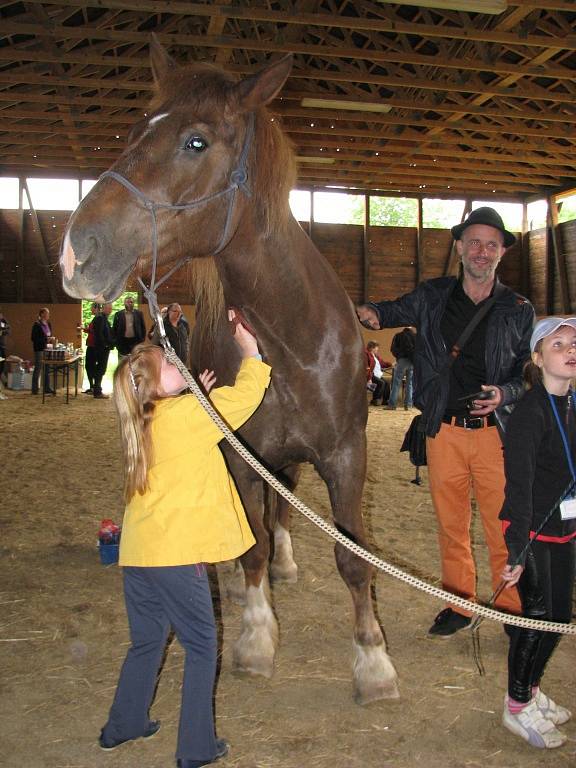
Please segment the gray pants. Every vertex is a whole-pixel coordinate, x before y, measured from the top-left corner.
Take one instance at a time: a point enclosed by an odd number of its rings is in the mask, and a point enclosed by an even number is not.
[[[217,754],[213,714],[213,698],[217,651],[217,636],[211,595],[205,565],[199,564],[168,567],[124,567],[124,593],[130,630],[131,643],[121,671],[115,696],[104,731],[106,738],[114,740],[132,739],[142,736],[149,723],[148,711],[152,702],[158,673],[171,626],[185,651],[184,673],[176,758],[181,759],[212,761]]]
[[[39,382],[42,376],[43,360],[44,351],[34,351],[34,367],[32,377],[32,393],[38,394],[39,389]],[[46,376],[46,379],[44,383],[44,391],[50,391],[50,387],[49,376]],[[56,375],[54,373],[54,390],[56,382],[55,379]]]

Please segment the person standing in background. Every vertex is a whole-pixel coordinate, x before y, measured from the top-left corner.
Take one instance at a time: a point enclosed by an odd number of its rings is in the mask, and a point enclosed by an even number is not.
[[[388,404],[386,408],[390,410],[396,410],[398,396],[404,376],[406,380],[404,396],[404,410],[412,409],[413,399],[413,362],[415,347],[415,341],[416,335],[414,331],[411,327],[407,327],[394,336],[391,347],[391,351],[396,359],[393,376],[392,387]]]
[[[134,301],[132,297],[126,297],[124,301],[124,309],[120,310],[115,313],[112,326],[116,347],[118,351],[119,359],[131,353],[134,347],[145,340],[146,336],[146,331],[143,313],[139,310],[134,308]]]
[[[6,395],[2,392],[5,361],[7,355],[6,342],[6,338],[10,332],[10,327],[3,313],[0,310],[0,399],[7,399]]]
[[[95,364],[94,375],[93,396],[97,399],[108,399],[108,395],[103,394],[102,389],[102,380],[106,372],[110,350],[114,347],[114,337],[108,319],[112,309],[112,303],[107,303],[102,306],[101,312],[95,316],[92,322],[93,326],[95,353]]]
[[[84,394],[93,394],[94,386],[94,379],[96,368],[96,352],[93,325],[94,318],[100,311],[101,305],[94,301],[91,305],[91,312],[93,317],[87,325],[81,329],[87,334],[86,342],[85,363],[85,371],[89,384],[89,388],[83,391]]]
[[[10,326],[2,311],[0,311],[0,384],[4,373],[4,361],[7,357],[6,338],[10,333]]]
[[[32,326],[31,337],[34,353],[34,366],[32,378],[32,395],[38,394],[39,388],[39,382],[42,371],[43,363],[43,355],[48,343],[54,343],[54,337],[52,334],[52,327],[49,319],[50,313],[49,308],[42,308],[39,312],[37,319]],[[54,390],[50,388],[47,375],[44,381],[44,391],[50,394],[54,394]]]
[[[182,322],[182,310],[179,303],[175,302],[168,305],[166,315],[164,319],[164,326],[166,335],[171,345],[182,362],[188,367],[189,347],[188,326],[188,322]],[[158,345],[160,341],[159,331],[155,328],[152,338],[152,342]]]

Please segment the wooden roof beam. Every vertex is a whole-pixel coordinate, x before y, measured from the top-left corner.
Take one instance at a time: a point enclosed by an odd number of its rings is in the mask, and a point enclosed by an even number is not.
[[[570,68],[552,63],[547,63],[545,67],[506,61],[501,58],[494,64],[481,58],[457,57],[441,54],[431,55],[400,52],[393,50],[378,50],[378,64],[403,64],[461,71],[484,72],[503,75],[512,74],[524,77],[548,77],[560,80],[573,81],[575,72]],[[70,51],[61,51],[57,54],[26,47],[30,44],[15,44],[0,49],[0,61],[58,62],[72,64],[91,64],[104,67],[113,68],[120,65],[120,60],[111,54],[85,52],[80,54]],[[149,56],[128,56],[123,53],[121,67],[149,69]],[[254,66],[246,66],[231,62],[227,62],[226,66],[228,70],[241,74],[252,74],[258,69]],[[298,77],[305,79],[318,79],[318,71],[298,70]],[[278,50],[275,43],[271,41],[266,52],[273,54]],[[142,40],[139,47],[148,47],[148,40]],[[369,75],[367,80],[358,80],[358,82],[370,82]],[[231,51],[231,48],[217,49]]]
[[[205,4],[171,0],[106,0],[106,7],[125,10],[146,11],[153,13],[173,13],[182,16],[199,16],[210,17],[222,15],[230,19],[249,19],[255,21],[346,29],[370,32],[383,32],[397,34],[416,35],[426,38],[449,37],[453,39],[471,40],[478,39],[505,44],[512,44],[548,47],[542,36],[528,35],[511,35],[495,31],[444,25],[440,28],[434,25],[407,22],[396,16],[380,20],[371,18],[322,13],[299,13],[272,11],[251,4],[250,10],[240,6],[229,6],[220,7],[213,3]],[[573,11],[573,0],[526,0],[526,5],[535,10],[546,10]],[[86,7],[84,0],[27,0],[32,3],[51,4],[62,6]],[[524,5],[524,0],[516,0],[508,5],[519,6]]]

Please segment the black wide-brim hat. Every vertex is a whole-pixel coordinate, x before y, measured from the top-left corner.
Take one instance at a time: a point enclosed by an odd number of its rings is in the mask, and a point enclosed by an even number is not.
[[[469,226],[478,224],[490,226],[502,232],[504,239],[504,246],[509,247],[516,242],[516,237],[505,229],[503,221],[497,211],[488,206],[475,209],[468,216],[464,222],[451,228],[451,232],[455,240],[460,240],[463,232]]]

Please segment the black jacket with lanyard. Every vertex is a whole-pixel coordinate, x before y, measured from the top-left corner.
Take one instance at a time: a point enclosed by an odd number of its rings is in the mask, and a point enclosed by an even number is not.
[[[426,425],[426,434],[433,438],[439,431],[446,408],[449,390],[449,369],[446,364],[449,352],[441,332],[441,322],[449,299],[458,282],[457,277],[442,277],[423,282],[413,291],[396,300],[370,304],[377,312],[381,327],[416,326],[417,332],[414,358],[415,404],[422,412]],[[502,403],[495,413],[501,433],[514,404],[523,394],[522,368],[530,356],[530,341],[534,320],[534,311],[531,303],[505,286],[500,285],[496,300],[489,313],[486,340],[485,361],[487,377],[486,383],[498,385],[503,393]]]
[[[573,393],[567,396],[550,396],[542,384],[537,384],[524,396],[512,415],[504,442],[504,453],[506,473],[505,499],[500,518],[505,521],[505,537],[510,556],[508,562],[515,563],[533,534],[541,528],[538,539],[551,542],[563,543],[576,536],[576,519],[563,520],[557,502],[572,482],[576,481],[574,466],[576,459],[576,411],[573,400]],[[560,418],[562,430],[557,422]],[[524,564],[525,554],[520,563]]]

